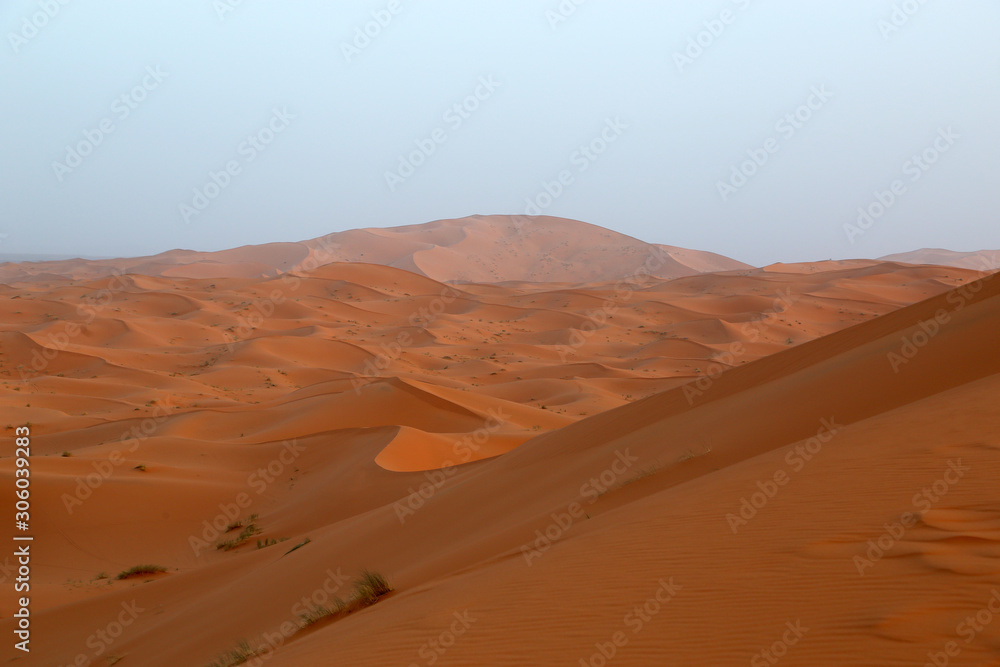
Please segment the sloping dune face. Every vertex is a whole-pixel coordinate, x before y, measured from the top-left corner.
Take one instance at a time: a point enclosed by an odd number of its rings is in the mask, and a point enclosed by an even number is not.
[[[960,654],[962,664],[994,664],[998,634],[988,626],[1000,607],[1000,509],[993,490],[1000,469],[999,356],[989,353],[1000,327],[1000,280],[990,279],[726,373],[690,403],[681,387],[543,436],[455,482],[450,495],[429,499],[413,531],[460,520],[455,533],[438,534],[472,561],[490,551],[496,556],[460,573],[447,574],[365,616],[326,627],[277,655],[275,665],[308,664],[337,646],[343,659],[367,664],[419,662],[418,656],[442,650],[445,664],[470,664],[486,655],[492,664],[625,664],[683,664],[904,665],[945,664]],[[490,502],[514,484],[532,498],[523,504]],[[460,521],[466,507],[480,508],[475,520]],[[420,560],[408,550],[407,563]],[[408,537],[389,538],[401,546]]]
[[[956,268],[865,263],[611,281],[584,285],[528,283],[448,285],[405,270],[374,264],[333,264],[266,277],[199,278],[131,276],[35,281],[0,287],[0,397],[6,430],[31,423],[36,559],[32,566],[32,613],[38,638],[29,664],[205,665],[244,641],[271,664],[598,664],[610,650],[619,664],[744,664],[762,650],[787,653],[786,664],[916,664],[954,638],[967,661],[983,660],[998,648],[991,630],[955,639],[957,622],[986,603],[1000,575],[995,489],[998,281]],[[365,568],[386,574],[396,591],[371,608],[301,628],[302,617],[351,594],[351,583]],[[13,505],[13,460],[0,458],[0,498]],[[167,571],[117,580],[115,574],[146,563]],[[4,607],[0,627],[11,633],[13,607]],[[436,243],[454,232],[420,231]]]
[[[93,261],[69,260],[0,264],[0,282],[45,281],[57,276],[83,279],[128,273],[181,278],[270,277],[296,269],[309,269],[335,262],[364,262],[400,268],[441,281],[496,282],[519,280],[574,283],[628,279],[650,275],[666,278],[709,272],[749,269],[748,265],[716,254],[648,243],[598,226],[564,218],[495,215],[471,217],[383,229],[364,229],[339,232],[301,243],[273,243],[215,252],[176,250],[149,257]]]
[[[441,280],[471,282],[533,281],[573,283],[616,280],[651,274],[660,277],[676,277],[698,273],[752,268],[747,265],[716,254],[646,243],[614,231],[578,221],[547,216],[495,216],[470,217],[395,228],[364,230],[352,236],[335,234],[310,243],[312,248],[321,248],[320,240],[336,244],[337,261],[380,261],[365,258],[392,249],[393,256],[384,258],[385,263]]]

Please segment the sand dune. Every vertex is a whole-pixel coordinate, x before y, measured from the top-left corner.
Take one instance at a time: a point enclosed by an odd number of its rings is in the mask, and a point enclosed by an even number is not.
[[[981,505],[996,472],[996,413],[988,409],[1000,366],[982,358],[1000,318],[996,280],[968,299],[958,293],[769,358],[721,378],[692,410],[679,388],[537,439],[454,483],[450,495],[430,498],[407,534],[385,522],[389,550],[405,549],[406,557],[388,563],[422,583],[381,608],[315,632],[276,655],[276,664],[318,663],[333,646],[342,659],[366,664],[407,663],[460,611],[477,620],[444,661],[458,664],[488,655],[493,663],[565,664],[568,655],[588,659],[618,630],[631,639],[616,658],[624,664],[657,664],[670,660],[692,664],[737,664],[782,639],[786,622],[804,632],[788,664],[918,664],[953,639],[962,613],[984,607],[998,582],[996,510]],[[948,327],[897,375],[886,355],[941,310],[953,314]],[[890,557],[866,556],[866,544],[900,516],[898,506],[921,516]],[[743,524],[725,519],[779,470],[789,478],[787,490]],[[532,529],[547,530],[575,500],[588,509],[553,545],[531,543]],[[911,507],[910,496],[938,480],[955,480],[945,506]],[[454,524],[449,543],[422,550],[413,541],[425,529]],[[608,472],[626,485],[593,499],[579,484]],[[513,481],[533,491],[526,506],[491,503]],[[646,624],[628,610],[660,594],[673,598]],[[958,404],[983,418],[960,428],[940,425]],[[987,659],[996,648],[987,640],[965,648],[966,660]],[[613,464],[620,453],[637,458],[631,471],[619,476]],[[459,558],[478,565],[460,573],[443,574]],[[811,448],[830,457],[809,468]],[[935,544],[943,539],[956,540],[945,556]],[[885,431],[906,435],[903,441],[885,442]],[[905,582],[920,575],[920,595]],[[719,628],[740,628],[720,641]],[[378,644],[390,635],[413,639]],[[515,534],[529,547],[527,563]],[[864,378],[869,391],[857,392],[858,378]],[[962,564],[966,580],[951,577]],[[645,478],[639,465],[656,466]],[[788,554],[800,555],[789,570]],[[481,508],[472,519],[465,508]]]
[[[215,252],[175,250],[148,257],[101,260],[62,260],[0,264],[0,282],[47,281],[65,277],[84,279],[125,273],[182,278],[263,278],[295,270],[310,270],[335,262],[359,262],[386,265],[442,281],[481,282],[524,281],[577,283],[591,281],[609,281],[650,274],[667,278],[706,272],[746,269],[750,266],[713,253],[647,243],[601,227],[563,218],[495,215],[477,216],[383,229],[364,229],[339,232],[299,243],[272,243]]]
[[[542,283],[494,280],[450,286],[430,274],[480,223],[443,224],[360,233],[394,239],[382,249],[426,244],[411,257],[427,276],[380,264],[337,263],[254,276],[240,269],[262,260],[248,251],[229,255],[236,277],[155,275],[61,277],[0,287],[0,401],[9,426],[32,423],[37,557],[32,574],[36,645],[29,664],[79,664],[205,665],[240,642],[281,644],[267,664],[569,664],[596,664],[616,635],[615,664],[745,664],[799,623],[804,629],[782,664],[919,664],[955,636],[955,624],[987,602],[1000,577],[999,511],[990,500],[997,473],[1000,282],[972,270],[868,261],[793,265],[695,275],[710,260],[677,254],[687,276]],[[367,568],[387,574],[396,591],[371,608],[299,631],[300,616],[332,594],[348,597],[351,580]],[[918,518],[859,574],[856,558],[907,510]],[[943,477],[957,459],[963,473],[936,502],[915,508],[914,495]],[[985,631],[961,650],[967,664],[997,655],[996,633]],[[128,608],[142,610],[109,644],[92,638]],[[13,461],[0,458],[0,498],[13,503]],[[162,565],[164,573],[117,581],[116,573],[142,563]],[[215,546],[240,534],[236,519],[259,530],[230,551]],[[283,262],[299,262],[299,248],[281,246]],[[632,611],[659,595],[655,614]],[[12,627],[7,597],[0,626]]]
[[[992,251],[958,252],[942,249],[925,249],[885,256],[881,260],[913,264],[923,264],[951,266],[981,271],[986,271],[1000,269],[1000,251]]]

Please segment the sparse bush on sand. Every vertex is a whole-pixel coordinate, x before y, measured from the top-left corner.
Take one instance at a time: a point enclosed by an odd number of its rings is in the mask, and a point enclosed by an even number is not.
[[[300,616],[300,623],[302,628],[308,627],[324,619],[347,615],[377,603],[380,598],[393,590],[385,576],[379,573],[365,570],[354,584],[353,595],[347,601],[335,597],[331,606],[311,606],[306,613]]]
[[[119,580],[123,580],[142,576],[163,573],[167,571],[164,567],[156,565],[137,565],[125,570],[118,574],[116,578]]]
[[[261,654],[261,650],[252,648],[247,641],[241,641],[237,646],[223,653],[213,662],[208,665],[208,667],[234,667],[244,664],[253,658]]]

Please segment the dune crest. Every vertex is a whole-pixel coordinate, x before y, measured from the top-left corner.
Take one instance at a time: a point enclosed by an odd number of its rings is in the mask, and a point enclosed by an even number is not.
[[[936,248],[926,248],[914,251],[889,255],[881,258],[882,260],[913,264],[925,264],[950,266],[980,271],[990,271],[1000,269],[1000,250],[985,250],[970,252],[958,252]]]

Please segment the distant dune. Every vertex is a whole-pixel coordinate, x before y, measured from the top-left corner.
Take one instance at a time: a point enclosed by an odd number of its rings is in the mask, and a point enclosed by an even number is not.
[[[301,243],[272,243],[215,252],[176,250],[146,257],[91,261],[69,260],[0,265],[0,281],[9,283],[63,276],[77,279],[96,278],[123,272],[154,276],[198,278],[231,277],[256,278],[270,277],[297,268],[311,268],[333,262],[366,262],[400,268],[444,282],[476,282],[533,281],[574,283],[617,280],[650,274],[666,279],[706,272],[747,269],[751,266],[713,253],[647,243],[601,227],[563,218],[514,216],[473,216],[465,218],[383,229],[360,229],[334,233]]]
[[[15,263],[24,262],[47,262],[77,259],[92,260],[111,259],[106,257],[85,257],[81,258],[73,255],[45,254],[17,253],[0,253],[0,263],[4,263],[11,262]]]
[[[981,271],[988,271],[1000,269],[1000,251],[991,251],[985,250],[970,252],[958,252],[942,249],[930,249],[925,249],[885,256],[881,260],[915,264],[923,264],[951,266]]]
[[[521,281],[574,283],[617,280],[644,273],[670,278],[706,272],[746,269],[750,266],[717,254],[648,243],[604,228],[573,220],[543,216],[474,216],[395,228],[359,230],[330,235],[324,239],[335,244],[342,256],[334,256],[339,261],[372,261],[416,272],[442,281],[487,282]],[[315,251],[320,245],[314,240],[309,245]]]

